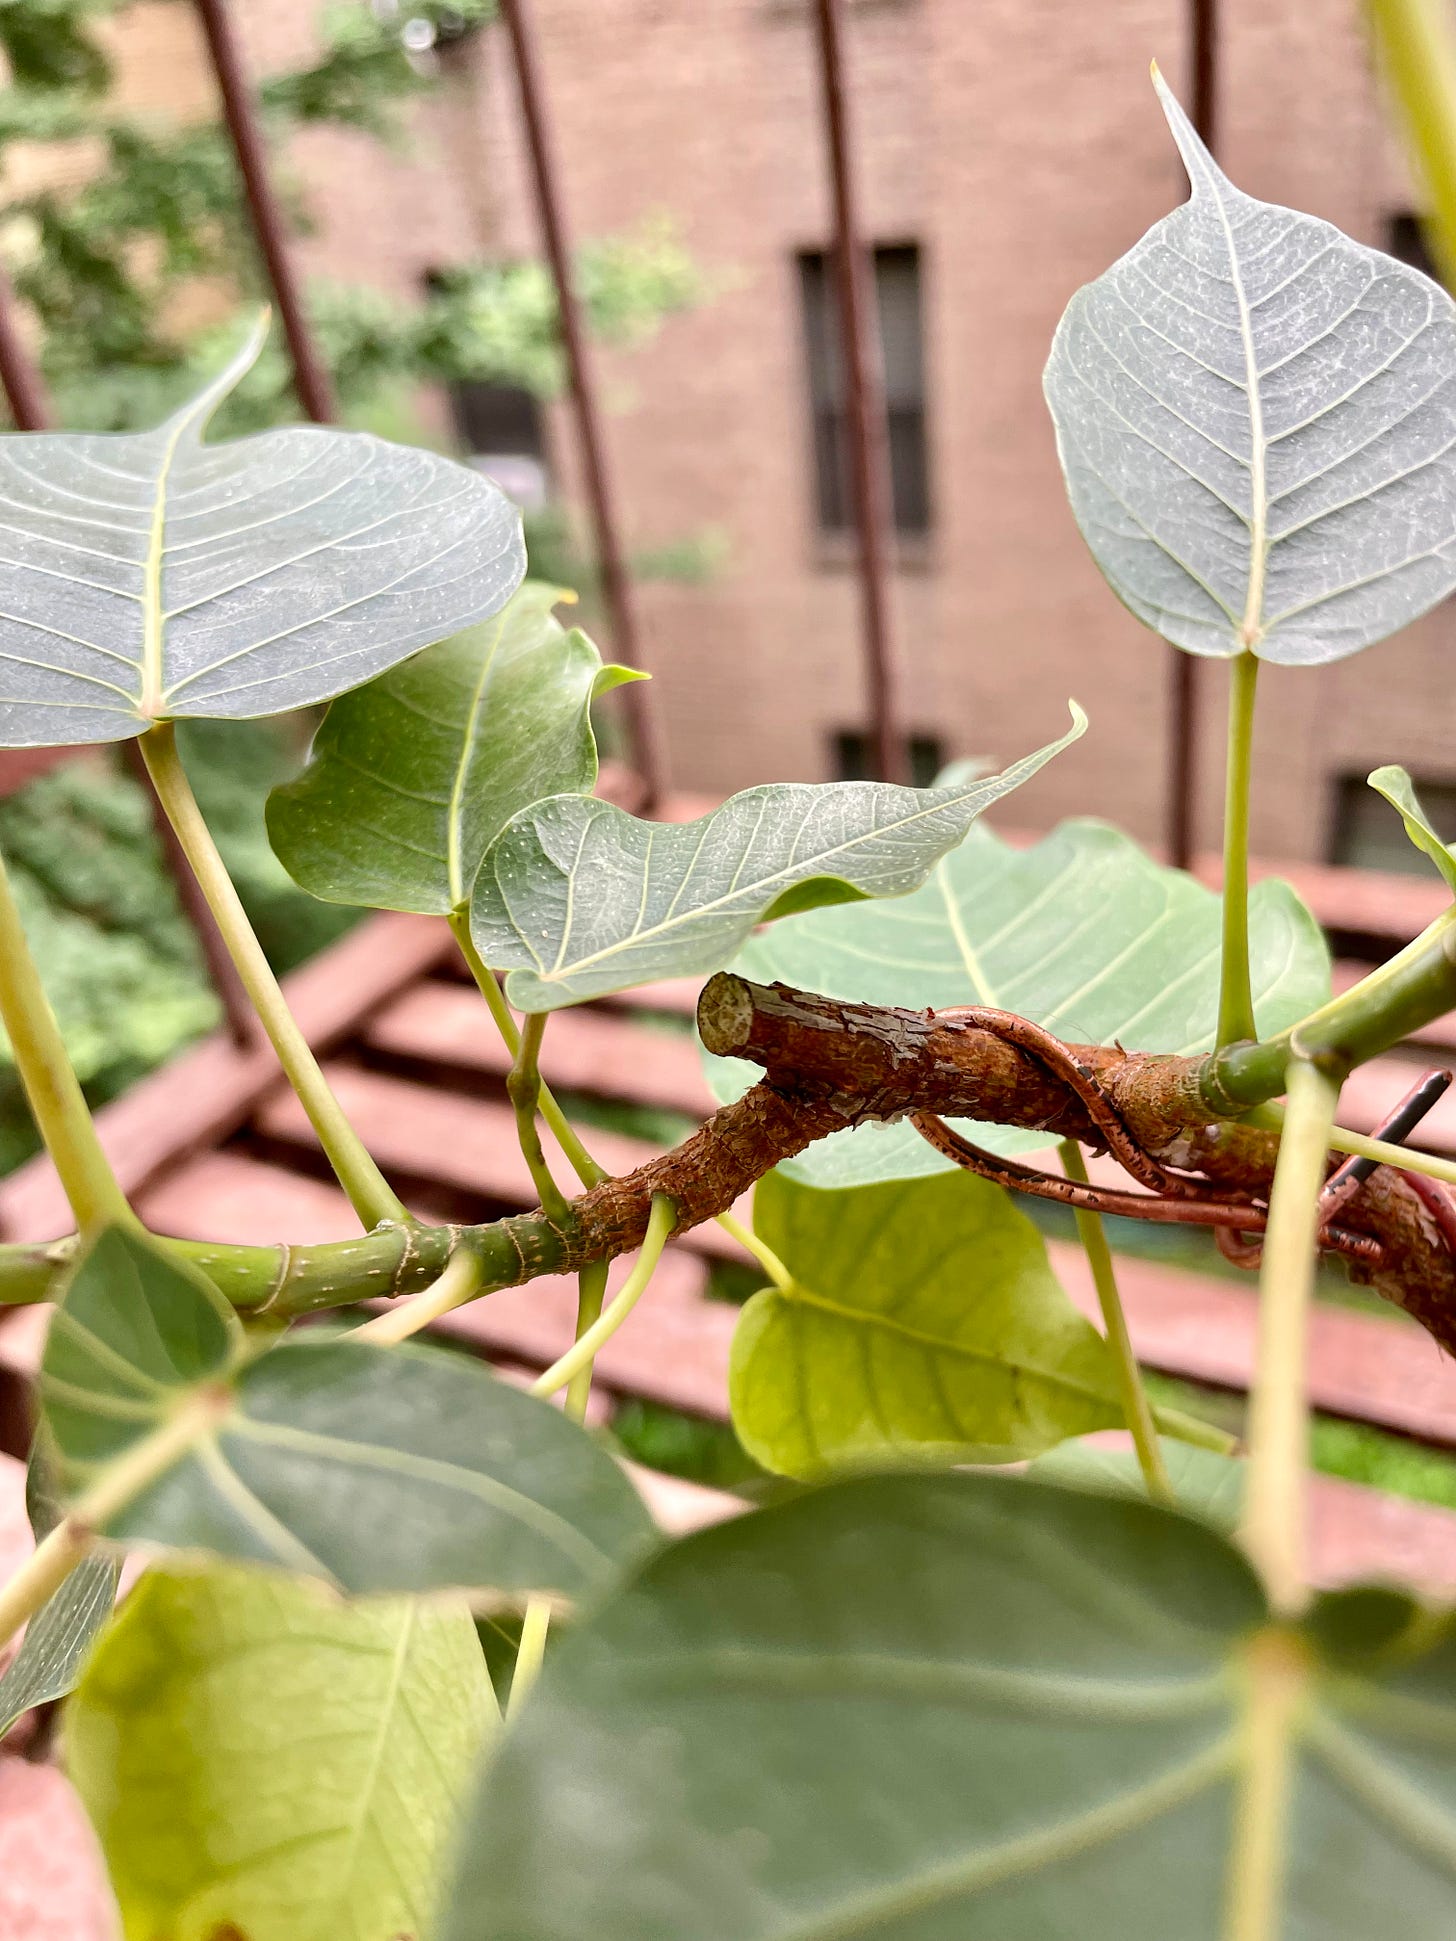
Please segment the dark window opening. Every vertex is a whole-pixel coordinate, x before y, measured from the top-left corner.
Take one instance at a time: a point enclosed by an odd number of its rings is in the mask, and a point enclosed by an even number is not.
[[[1329,860],[1337,864],[1405,874],[1425,874],[1431,865],[1409,840],[1400,815],[1368,785],[1363,772],[1341,776],[1336,783],[1335,809]],[[1456,782],[1416,777],[1416,793],[1442,840],[1449,842],[1456,838]]]
[[[836,778],[842,780],[862,780],[875,778],[871,757],[871,737],[862,730],[842,730],[834,733],[832,739]],[[913,733],[910,737],[911,782],[918,787],[929,787],[945,765],[943,743],[938,737]]]
[[[539,397],[521,386],[458,377],[443,386],[457,438],[471,464],[494,480],[525,512],[539,511],[550,499],[550,480],[544,415]],[[462,273],[443,268],[426,274],[424,288],[434,296],[450,297]]]
[[[924,535],[931,525],[924,389],[919,248],[913,244],[875,246],[873,255],[889,437],[894,524],[900,534]],[[852,525],[853,505],[843,360],[840,351],[839,311],[833,256],[821,251],[804,251],[798,257],[811,412],[817,524],[825,532],[842,532]]]
[[[1422,219],[1412,211],[1394,213],[1387,221],[1385,247],[1388,254],[1439,282],[1441,277],[1427,245]]]

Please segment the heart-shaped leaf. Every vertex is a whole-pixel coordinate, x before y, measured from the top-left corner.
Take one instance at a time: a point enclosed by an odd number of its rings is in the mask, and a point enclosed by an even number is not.
[[[155,431],[129,435],[25,434],[0,439],[0,746],[54,745],[125,740],[162,718],[265,716],[331,697],[502,606],[525,570],[519,514],[486,477],[438,455],[323,427],[291,427],[216,446],[201,442],[208,418],[257,356],[266,326],[260,323],[232,363],[191,403]]]
[[[1456,893],[1456,852],[1442,840],[1420,804],[1408,771],[1397,765],[1386,765],[1375,770],[1368,777],[1368,783],[1401,815],[1406,832],[1413,844],[1433,861],[1450,888]]]
[[[101,1234],[77,1263],[53,1323],[41,1370],[42,1420],[68,1501],[94,1490],[123,1458],[138,1482],[98,1526],[114,1540],[202,1550],[315,1575],[355,1593],[471,1586],[509,1592],[550,1589],[575,1597],[601,1586],[652,1541],[653,1528],[635,1492],[611,1456],[557,1410],[497,1380],[476,1364],[439,1351],[311,1333],[255,1355],[211,1284],[141,1237],[114,1228]]]
[[[1122,1424],[1116,1377],[1105,1341],[1071,1305],[1051,1269],[1043,1237],[1008,1194],[986,1181],[956,1171],[914,1181],[825,1193],[770,1174],[756,1187],[754,1228],[790,1269],[792,1287],[763,1289],[742,1310],[729,1363],[733,1424],[748,1453],[768,1469],[806,1478],[852,1464],[1014,1461],[1035,1454],[1066,1438]]]
[[[817,1490],[686,1539],[563,1640],[487,1773],[465,1835],[443,1941],[1058,1941],[1206,1941],[1255,1932],[1294,1941],[1446,1941],[1456,1923],[1456,1652],[1451,1631],[1391,1592],[1322,1599],[1303,1630],[1272,1624],[1248,1563],[1215,1531],[1171,1511],[1014,1478],[954,1475],[860,1479]],[[1264,1880],[1274,1903],[1263,1924],[1226,1925],[1234,1881],[1254,1908]]]
[[[326,901],[443,915],[463,906],[486,849],[513,814],[548,795],[591,792],[598,764],[589,710],[596,696],[635,675],[617,666],[605,666],[584,632],[564,629],[550,610],[574,596],[538,582],[526,582],[492,619],[419,654],[330,705],[303,773],[270,795],[266,816],[271,846],[302,888]]]
[[[1456,310],[1447,294],[1428,278],[1317,220],[1246,196],[1225,178],[1160,78],[1158,92],[1192,185],[1192,197],[1071,302],[1057,332],[1044,380],[1074,512],[1101,570],[1134,615],[1174,644],[1202,655],[1232,656],[1245,649],[1284,665],[1332,662],[1392,633],[1456,587]]]
[[[343,1605],[314,1586],[269,1573],[212,1568],[180,1574],[153,1569],[142,1577],[94,1656],[66,1716],[66,1762],[101,1839],[128,1936],[247,1937],[249,1941],[391,1941],[428,1932],[439,1896],[440,1872],[469,1777],[495,1710],[470,1612],[454,1602],[393,1600]]]
[[[606,802],[571,796],[552,797],[517,816],[487,853],[471,896],[471,931],[477,950],[492,968],[510,969],[507,996],[523,1012],[547,1011],[663,977],[721,969],[756,923],[822,905],[903,895],[914,888],[987,806],[1017,788],[1085,730],[1086,718],[1073,702],[1069,733],[995,776],[966,779],[948,788],[913,789],[878,783],[778,784],[744,790],[695,823],[662,824],[643,821]]]
[[[917,1008],[979,1003],[1014,1010],[1073,1040],[1188,1055],[1213,1047],[1218,1006],[1220,902],[1188,875],[1153,863],[1129,838],[1099,822],[1071,821],[1031,848],[1013,849],[982,825],[938,864],[925,887],[894,903],[856,905],[813,913],[750,940],[734,967],[760,982],[778,980],[836,997]],[[1285,883],[1264,880],[1250,894],[1251,979],[1260,1031],[1270,1035],[1298,1021],[1329,998],[1329,957],[1319,926]],[[782,1168],[789,1176],[825,1188],[937,1173],[950,1165],[909,1126],[867,1126],[833,1135]],[[721,1099],[736,1097],[762,1074],[742,1061],[708,1059],[710,1082]],[[1005,1154],[1046,1146],[1046,1135],[964,1124],[968,1137]]]

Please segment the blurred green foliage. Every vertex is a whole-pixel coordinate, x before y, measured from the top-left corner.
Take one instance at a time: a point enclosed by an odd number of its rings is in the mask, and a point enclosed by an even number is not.
[[[88,140],[100,147],[101,165],[84,182],[31,187],[0,200],[7,256],[15,283],[44,325],[42,360],[62,421],[75,428],[124,429],[156,421],[196,388],[199,373],[217,360],[216,331],[180,338],[168,323],[178,289],[197,278],[214,278],[254,297],[264,291],[227,134],[216,120],[168,125],[154,116],[119,112],[110,99],[112,67],[101,23],[126,12],[130,0],[0,0],[0,42],[14,81],[0,93],[0,159],[10,144]],[[544,265],[528,262],[452,265],[412,304],[367,287],[319,282],[309,292],[310,313],[346,418],[355,423],[400,386],[465,379],[519,385],[549,397],[563,384],[554,290]],[[407,104],[431,85],[427,62],[405,47],[404,30],[456,39],[491,20],[494,0],[418,0],[389,16],[357,0],[324,9],[315,60],[261,82],[258,105],[276,154],[297,127],[329,124],[402,146]],[[698,300],[702,281],[669,224],[658,221],[581,249],[578,276],[589,325],[604,342],[640,343],[666,314]],[[236,432],[295,415],[287,357],[274,346],[233,401],[225,430]],[[285,163],[277,171],[285,209],[296,229],[310,227],[308,200]]]
[[[0,804],[0,839],[30,941],[79,1075],[92,1102],[103,1102],[214,1025],[219,1009],[192,931],[179,904],[156,839],[146,793],[113,752],[67,762]],[[186,723],[180,732],[196,793],[274,967],[285,971],[343,933],[359,913],[314,901],[291,883],[266,842],[262,807],[269,788],[296,768],[301,752],[297,723]],[[38,1147],[6,1044],[0,1035],[0,1169],[9,1169]]]

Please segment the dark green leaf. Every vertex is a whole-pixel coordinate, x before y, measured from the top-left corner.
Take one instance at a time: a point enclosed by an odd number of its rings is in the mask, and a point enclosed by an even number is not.
[[[1066,1437],[1122,1424],[1116,1379],[1105,1341],[1071,1305],[1052,1272],[1042,1235],[1004,1190],[959,1171],[926,1179],[836,1192],[819,1191],[770,1174],[755,1190],[755,1228],[795,1276],[791,1289],[765,1288],[744,1307],[733,1342],[730,1382],[734,1426],[749,1454],[768,1469],[808,1477],[845,1464],[1011,1461],[1038,1453]]]
[[[1213,1047],[1218,1006],[1220,901],[1189,875],[1156,864],[1130,839],[1102,823],[1068,821],[1032,848],[1014,849],[981,825],[937,865],[925,887],[899,900],[814,912],[750,940],[734,967],[759,981],[778,980],[838,997],[918,1008],[978,1003],[1014,1010],[1073,1040],[1188,1055]],[[1296,1022],[1329,998],[1329,956],[1319,926],[1286,883],[1256,883],[1250,895],[1251,979],[1260,1031],[1270,1035]],[[910,1127],[870,1125],[820,1141],[783,1170],[807,1183],[833,1188],[934,1173],[950,1165]],[[964,1124],[967,1135],[1004,1154],[1045,1148],[1045,1135]],[[709,1060],[710,1079],[721,1098],[734,1097],[762,1074],[740,1061]]]
[[[419,648],[499,609],[525,567],[518,513],[486,477],[440,456],[322,427],[294,427],[216,446],[201,442],[208,418],[254,360],[262,341],[261,325],[226,370],[189,405],[155,430],[135,435],[22,434],[0,441],[0,491],[7,521],[0,542],[0,741],[9,746],[103,742],[135,737],[159,718],[267,716],[327,698],[380,672]]]
[[[598,1587],[651,1542],[653,1526],[612,1456],[552,1407],[496,1380],[480,1366],[440,1351],[307,1334],[254,1355],[217,1292],[143,1237],[112,1230],[99,1237],[77,1265],[55,1319],[40,1374],[44,1424],[68,1499],[97,1482],[190,1407],[191,1432],[158,1476],[102,1521],[103,1534],[120,1541],[199,1549],[315,1575],[355,1593],[461,1586],[508,1592],[551,1589],[575,1597]]]
[[[1447,293],[1418,271],[1351,240],[1329,224],[1246,196],[1226,179],[1161,79],[1156,87],[1192,185],[1192,197],[1071,302],[1056,335],[1045,380],[1073,508],[1095,558],[1118,595],[1145,624],[1181,648],[1229,657],[1247,649],[1282,664],[1325,664],[1387,636],[1444,598],[1456,584],[1456,459],[1450,432],[1456,388],[1456,312]]]
[[[566,796],[549,799],[515,817],[486,855],[471,899],[471,927],[476,947],[490,966],[511,971],[507,995],[524,1011],[546,1011],[662,977],[721,969],[757,923],[799,911],[866,898],[898,897],[917,887],[940,856],[962,839],[976,816],[1024,782],[1086,729],[1086,716],[1072,703],[1073,727],[1066,735],[997,775],[938,789],[914,790],[884,784],[772,785],[742,791],[696,823],[646,823],[605,802]]]
[[[470,1613],[456,1603],[405,1599],[342,1605],[314,1585],[247,1570],[213,1568],[178,1575],[154,1569],[143,1576],[94,1656],[66,1713],[66,1762],[99,1835],[129,1935],[284,1941],[389,1941],[424,1936],[438,1898],[441,1866],[473,1764],[492,1723],[494,1705]]]
[[[1272,1927],[1286,1941],[1446,1941],[1456,1924],[1456,1651],[1450,1632],[1374,1624],[1319,1606],[1304,1638],[1275,1630],[1247,1562],[1206,1525],[1142,1503],[1009,1478],[951,1475],[864,1479],[838,1484],[693,1536],[655,1559],[636,1582],[562,1640],[535,1694],[487,1772],[468,1828],[443,1941],[938,1941],[1222,1941],[1225,1906],[1262,1663],[1297,1687],[1279,1718],[1289,1736],[1292,1776]]]
[[[632,675],[626,670],[605,666],[585,633],[563,629],[550,610],[573,595],[529,581],[494,618],[418,655],[330,705],[303,775],[272,792],[267,827],[275,851],[300,886],[327,901],[444,915],[464,905],[484,851],[514,814],[548,795],[591,792],[598,761],[589,712],[594,697]]]

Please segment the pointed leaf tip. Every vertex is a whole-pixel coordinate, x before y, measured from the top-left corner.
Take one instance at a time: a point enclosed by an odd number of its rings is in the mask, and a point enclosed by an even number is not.
[[[1074,295],[1057,331],[1044,380],[1073,510],[1094,556],[1118,596],[1149,629],[1186,651],[1228,659],[1252,647],[1260,658],[1287,665],[1323,664],[1362,650],[1430,609],[1456,586],[1456,458],[1448,438],[1456,317],[1450,297],[1414,270],[1345,236],[1324,221],[1250,197],[1226,178],[1156,66],[1152,81],[1193,191],[1109,269]]]
[[[1177,95],[1164,78],[1155,60],[1151,65],[1152,84],[1189,177],[1192,194],[1196,197],[1202,188],[1217,184],[1237,194],[1220,169]]]

